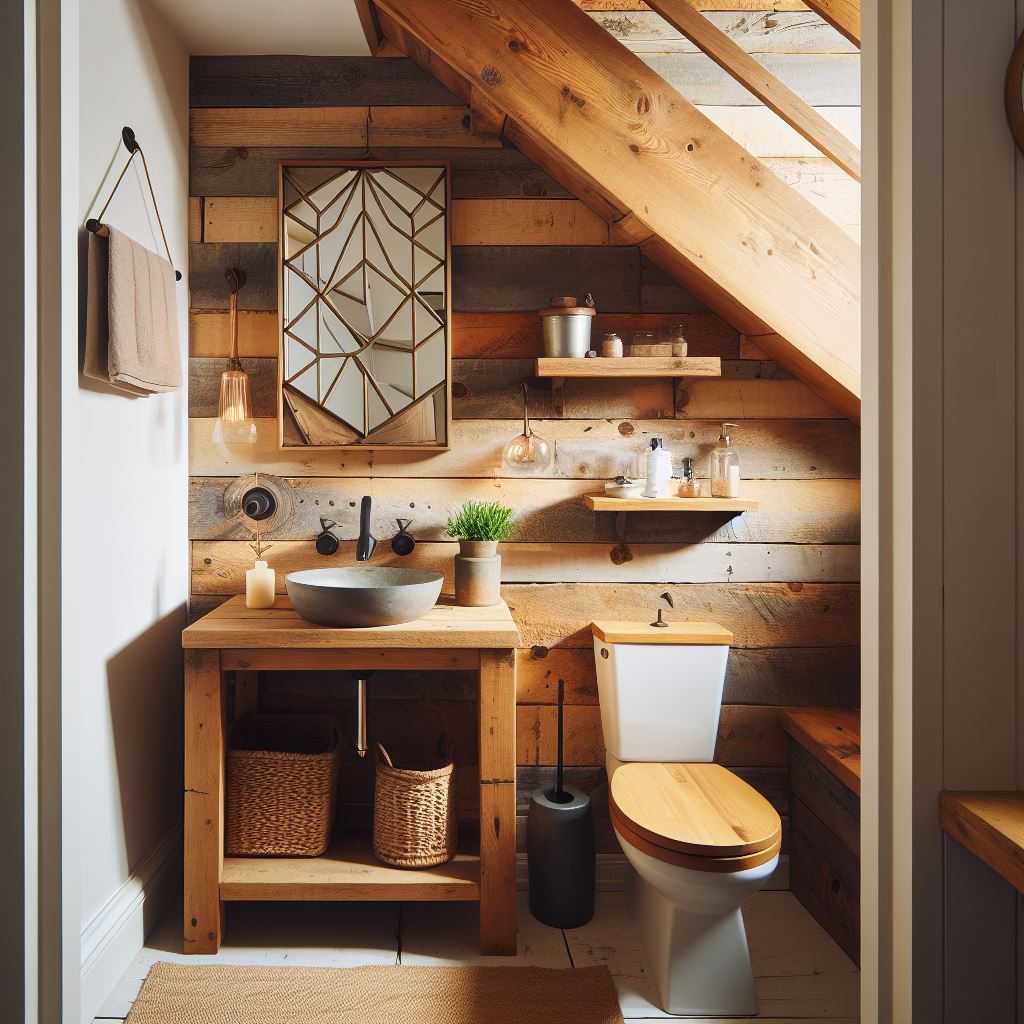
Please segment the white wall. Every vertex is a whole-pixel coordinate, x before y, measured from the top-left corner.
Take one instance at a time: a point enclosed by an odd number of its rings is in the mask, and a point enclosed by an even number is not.
[[[96,390],[79,381],[73,353],[78,338],[65,337],[67,382],[63,415],[63,625],[64,727],[77,737],[77,793],[65,797],[77,802],[83,1013],[86,1018],[141,942],[143,888],[170,877],[180,845],[175,834],[180,816],[181,631],[187,594],[187,390],[139,400]],[[138,0],[90,0],[78,13],[78,139],[79,225],[96,213],[128,154],[119,141],[122,125],[132,125],[144,149],[175,265],[187,270],[188,69],[187,52],[159,15]],[[159,253],[163,248],[138,156],[103,219]],[[178,286],[179,341],[184,370],[187,357],[187,277]]]
[[[1012,887],[942,832],[937,808],[942,790],[1023,788],[1024,610],[1024,415],[1024,162],[1012,143],[1003,108],[1003,76],[1017,35],[1024,26],[1024,0],[877,0],[865,9],[864,406],[863,431],[863,638],[862,1018],[865,1023],[918,1020],[947,1024],[1024,1020],[1024,905]]]

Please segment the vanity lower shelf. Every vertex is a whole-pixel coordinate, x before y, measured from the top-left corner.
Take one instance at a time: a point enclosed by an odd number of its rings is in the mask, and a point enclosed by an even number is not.
[[[223,901],[373,901],[379,900],[412,901],[478,901],[480,897],[480,858],[475,854],[461,852],[449,863],[430,868],[400,869],[383,864],[374,857],[369,837],[348,837],[335,841],[323,856],[310,858],[225,857],[219,895]]]

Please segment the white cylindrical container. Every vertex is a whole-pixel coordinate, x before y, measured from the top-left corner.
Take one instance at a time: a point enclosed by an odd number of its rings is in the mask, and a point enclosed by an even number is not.
[[[267,562],[263,560],[257,560],[253,568],[246,571],[246,608],[256,609],[272,607],[275,600],[276,580],[274,570],[268,567]]]
[[[655,437],[651,439],[650,448],[646,456],[646,479],[644,491],[644,496],[650,498],[663,497],[668,496],[672,474],[672,461],[670,452],[664,448],[663,438]]]

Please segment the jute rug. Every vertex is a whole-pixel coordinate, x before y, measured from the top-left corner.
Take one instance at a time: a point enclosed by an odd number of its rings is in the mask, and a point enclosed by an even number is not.
[[[624,1024],[610,973],[605,968],[561,969],[498,967],[391,967],[331,968],[235,966],[198,966],[158,963],[151,968],[126,1024]]]

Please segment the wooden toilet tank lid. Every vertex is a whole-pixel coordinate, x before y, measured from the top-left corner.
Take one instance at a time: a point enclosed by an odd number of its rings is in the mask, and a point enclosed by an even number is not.
[[[721,765],[713,763],[680,764],[647,762],[622,764],[615,770],[610,781],[610,795],[613,814],[617,811],[637,833],[656,846],[695,856],[723,858],[759,853],[777,846],[781,833],[781,819],[774,807],[746,782]]]
[[[646,623],[631,621],[612,621],[605,620],[591,622],[592,633],[596,638],[610,644],[665,644],[688,645],[731,645],[734,638],[733,632],[718,624],[711,622],[669,622],[663,627],[656,627]]]

